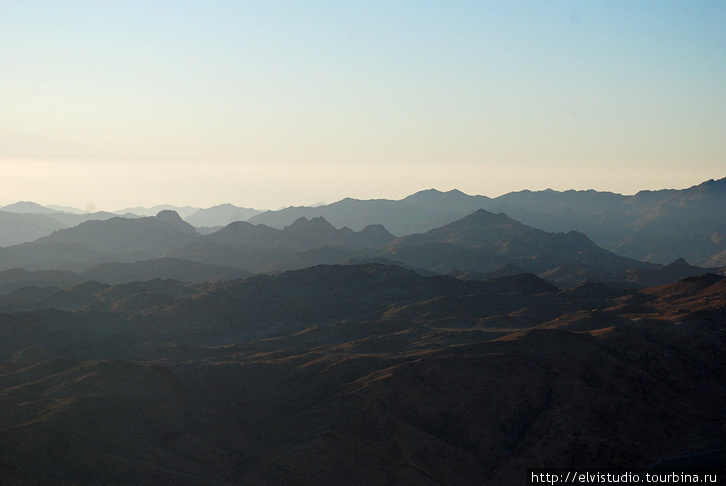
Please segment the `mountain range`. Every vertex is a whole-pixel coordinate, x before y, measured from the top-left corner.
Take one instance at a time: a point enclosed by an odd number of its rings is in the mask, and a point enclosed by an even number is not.
[[[380,225],[369,225],[357,232],[345,227],[338,229],[320,216],[309,220],[303,217],[282,229],[246,222],[235,222],[202,236],[173,210],[163,210],[153,217],[126,218],[118,217],[100,221],[87,221],[75,227],[62,229],[29,243],[0,248],[0,269],[22,268],[28,270],[67,270],[83,273],[100,264],[146,262],[165,257],[188,262],[177,267],[189,268],[190,274],[174,273],[174,278],[185,281],[197,281],[198,277],[192,269],[194,262],[214,265],[251,273],[266,273],[305,268],[320,264],[339,264],[357,261],[393,263],[427,274],[436,273],[469,272],[469,278],[477,274],[489,274],[508,267],[534,273],[559,286],[572,286],[589,279],[637,285],[652,285],[666,283],[688,276],[705,274],[709,270],[689,265],[685,261],[675,266],[657,265],[619,256],[598,246],[580,232],[549,233],[518,222],[501,213],[496,214],[480,209],[460,219],[429,231],[397,238]],[[146,276],[160,278],[168,274],[153,267]]]
[[[619,255],[659,264],[667,264],[681,257],[691,264],[709,267],[726,267],[726,228],[723,221],[723,205],[726,198],[726,179],[713,180],[682,190],[641,191],[631,196],[595,191],[519,191],[492,198],[468,195],[456,190],[443,192],[432,189],[418,192],[400,200],[361,200],[346,198],[332,204],[309,207],[291,207],[274,211],[264,211],[227,204],[206,208],[183,207],[162,205],[151,208],[133,207],[110,213],[75,214],[82,211],[67,207],[64,211],[28,202],[19,202],[0,208],[0,247],[33,241],[58,229],[77,225],[84,221],[108,219],[121,215],[128,217],[153,216],[161,210],[174,210],[203,234],[209,234],[233,222],[242,221],[283,229],[303,217],[309,220],[322,217],[337,228],[348,227],[357,232],[367,226],[380,224],[394,235],[399,236],[425,232],[457,220],[479,209],[497,213],[502,212],[511,218],[538,229],[550,232],[578,231],[587,235],[598,245]],[[16,215],[12,221],[7,212],[12,212]]]
[[[693,264],[723,266],[722,255],[726,232],[723,219],[723,209],[726,198],[726,178],[707,182],[682,190],[641,191],[632,196],[593,191],[523,191],[510,193],[491,199],[484,196],[470,196],[456,190],[441,192],[433,189],[417,193],[398,201],[381,200],[363,201],[348,198],[327,206],[290,208],[265,212],[251,218],[250,222],[281,228],[300,217],[312,218],[322,216],[336,226],[346,225],[354,229],[373,223],[381,223],[394,234],[400,236],[428,231],[479,209],[503,213],[523,223],[549,232],[565,232],[575,230],[586,234],[599,245],[620,255],[661,264],[669,263],[681,257]]]

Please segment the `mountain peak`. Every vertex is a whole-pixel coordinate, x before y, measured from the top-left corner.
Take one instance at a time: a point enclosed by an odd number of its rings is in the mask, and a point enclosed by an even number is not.
[[[185,232],[190,233],[197,233],[193,226],[183,220],[176,211],[167,209],[159,212],[155,217],[158,220],[162,221],[175,227]]]
[[[161,220],[172,224],[184,221],[182,219],[176,211],[167,209],[168,210],[163,210],[159,211],[155,217]]]
[[[501,212],[497,213],[492,212],[484,209],[479,209],[461,219],[460,221],[482,221],[484,220],[489,221],[497,219],[510,219],[506,214]]]
[[[58,211],[51,209],[31,201],[18,201],[18,202],[10,204],[6,206],[0,207],[0,210],[9,212],[22,213],[35,213],[48,214],[57,213]]]
[[[324,218],[320,216],[309,219],[305,217],[301,217],[296,220],[289,226],[284,229],[284,231],[291,232],[298,232],[302,231],[306,232],[313,231],[326,232],[335,231],[335,227]]]
[[[664,267],[667,268],[672,269],[677,268],[689,268],[693,267],[689,264],[687,262],[684,258],[679,258]]]

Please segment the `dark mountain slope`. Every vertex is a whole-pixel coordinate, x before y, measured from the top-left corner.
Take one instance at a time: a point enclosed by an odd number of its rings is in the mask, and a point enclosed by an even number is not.
[[[664,458],[724,448],[726,386],[724,277],[708,275],[642,291],[592,284],[560,293],[530,275],[493,282],[464,282],[444,277],[427,278],[399,268],[372,265],[315,268],[234,282],[190,286],[160,281],[105,287],[90,283],[75,290],[99,297],[98,310],[0,313],[0,450],[4,451],[0,477],[10,484],[152,484],[156,485],[311,484],[509,485],[525,483],[531,467],[646,467]],[[129,297],[154,293],[166,295],[163,305],[129,306]],[[258,327],[256,334],[240,332],[250,319]],[[327,296],[305,307],[306,297]],[[180,319],[181,311],[194,311],[189,320]]]
[[[17,268],[0,271],[0,295],[7,294],[24,287],[34,287],[39,288],[50,287],[66,289],[89,280],[93,280],[108,284],[114,284],[157,279],[169,279],[184,282],[194,282],[241,279],[250,276],[250,273],[237,268],[225,267],[164,257],[159,259],[139,261],[131,263],[108,263],[97,265],[83,272],[48,270],[29,271]]]
[[[690,265],[683,259],[679,259],[669,264],[655,268],[640,268],[627,271],[624,276],[624,281],[634,283],[644,287],[652,287],[678,281],[685,278],[703,275],[707,273],[712,273],[717,269],[708,269],[697,267]]]
[[[130,263],[106,263],[91,268],[82,273],[82,278],[89,279],[111,284],[158,279],[164,280],[169,279],[184,282],[195,282],[225,280],[233,280],[245,278],[253,274],[240,269],[183,260],[167,257],[158,259],[141,261]]]
[[[20,288],[29,286],[42,287],[69,287],[81,283],[87,279],[75,272],[50,270],[29,271],[18,268],[11,269],[0,271],[0,295],[7,294]]]
[[[153,256],[160,256],[167,251],[190,241],[198,236],[192,226],[184,222],[174,211],[162,211],[155,217],[132,219],[117,217],[104,221],[88,221],[72,228],[58,231],[49,236],[36,240],[37,245],[52,242],[64,244],[80,244],[100,253],[113,253],[126,254],[136,252],[143,253]]]
[[[160,256],[172,249],[194,240],[198,235],[192,226],[184,222],[174,211],[162,211],[155,217],[131,219],[116,217],[103,221],[88,221],[72,228],[63,229],[33,242],[0,249],[0,269],[23,268],[29,270],[52,269],[82,271],[94,265],[109,262],[131,262]]]
[[[85,246],[75,243],[61,243],[56,241],[36,242],[11,246],[6,248],[0,248],[0,270],[12,269],[20,267],[29,270],[84,270],[95,264],[108,261],[107,257]]]

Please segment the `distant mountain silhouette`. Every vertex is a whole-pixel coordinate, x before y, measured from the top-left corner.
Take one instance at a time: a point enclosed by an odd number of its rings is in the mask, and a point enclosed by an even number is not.
[[[78,214],[62,213],[54,213],[49,216],[60,221],[69,227],[73,227],[88,221],[103,221],[119,217],[119,215],[114,213],[102,211],[91,213]],[[120,216],[127,219],[141,218],[140,216],[130,213],[126,213]]]
[[[68,206],[58,205],[45,205],[46,208],[61,212],[75,214],[84,214],[88,212],[78,208]]]
[[[406,236],[394,240],[387,248],[384,255],[412,266],[425,268],[443,273],[458,270],[482,272],[491,272],[504,265],[511,264],[537,274],[542,274],[567,264],[574,263],[585,265],[592,270],[608,274],[612,278],[628,270],[648,266],[640,262],[615,255],[597,246],[583,234],[572,231],[568,233],[549,233],[520,223],[502,214],[496,214],[483,210],[479,210],[459,220],[424,233]],[[561,281],[566,284],[572,284],[588,275],[573,275],[574,281]]]
[[[302,268],[319,264],[343,263],[353,257],[371,256],[373,252],[362,253],[355,251],[382,247],[395,238],[380,225],[373,225],[356,232],[346,227],[338,230],[321,217],[311,220],[301,218],[282,230],[269,227],[263,224],[255,225],[248,222],[234,222],[216,232],[202,236],[186,245],[168,252],[169,256],[220,265],[233,266],[256,272],[278,271]]]
[[[189,206],[183,206],[183,207],[166,204],[161,204],[149,208],[137,206],[114,211],[113,212],[114,214],[119,215],[133,214],[139,216],[156,216],[160,211],[167,210],[171,210],[176,212],[183,219],[192,214],[200,210],[201,208]]]
[[[88,221],[74,227],[60,230],[32,242],[0,249],[0,269],[20,267],[30,270],[49,269],[61,269],[83,271],[94,265],[107,262],[130,262],[160,257],[170,250],[191,241],[199,236],[191,225],[184,222],[174,211],[162,211],[155,217],[129,219],[116,216],[106,221]]]
[[[687,189],[677,190],[643,191],[631,196],[591,191],[525,191],[507,194],[495,199],[491,210],[504,211],[510,216],[524,223],[549,231],[563,231],[576,230],[584,232],[600,245],[621,255],[646,261],[664,264],[682,257],[692,263],[704,264],[723,247],[718,247],[717,241],[724,238],[726,234],[721,215],[726,195],[726,178],[718,180],[710,180]]]
[[[5,247],[35,240],[60,229],[66,228],[66,225],[57,220],[52,218],[46,214],[37,214],[0,211],[0,247]]]
[[[525,272],[534,273],[559,286],[568,287],[590,280],[645,286],[703,273],[707,270],[692,266],[681,272],[660,270],[662,266],[645,263],[619,256],[599,247],[580,232],[549,233],[520,223],[504,215],[479,210],[463,218],[427,232],[394,239],[382,226],[370,226],[357,233],[345,227],[338,230],[320,216],[311,220],[301,218],[283,230],[245,222],[237,222],[169,252],[168,256],[213,264],[241,268],[256,273],[275,272],[303,268],[319,264],[341,264],[350,261],[392,262],[423,271],[446,273],[470,279],[484,280]]]
[[[642,191],[631,197],[608,192],[570,190],[562,192],[550,190],[513,192],[492,199],[484,196],[471,196],[456,190],[444,192],[433,189],[418,192],[400,200],[360,200],[347,198],[332,204],[309,207],[291,207],[276,211],[264,211],[225,204],[188,213],[197,208],[183,207],[185,219],[194,226],[205,228],[199,234],[210,234],[235,221],[246,221],[279,229],[290,226],[302,217],[311,220],[321,217],[337,228],[348,227],[357,232],[370,225],[381,225],[394,235],[403,236],[425,232],[457,220],[479,209],[503,213],[524,224],[549,232],[565,232],[576,231],[587,234],[595,243],[619,255],[663,265],[682,257],[690,263],[706,267],[723,266],[723,245],[726,235],[721,216],[726,195],[726,179],[711,180],[684,190]],[[91,220],[104,220],[119,216],[113,213],[71,214],[28,202],[20,202],[4,207],[10,212],[43,213],[69,227]],[[36,220],[16,220],[13,231],[0,229],[0,246],[32,241],[32,237],[45,236],[56,228],[43,230]],[[134,212],[149,214],[153,209],[136,207],[126,209],[125,218],[139,217]],[[156,209],[174,209],[176,206],[162,205]]]
[[[441,192],[433,189],[419,192],[398,201],[384,200],[358,200],[347,198],[332,204],[315,207],[294,207],[262,213],[250,219],[250,223],[259,223],[278,228],[286,227],[300,217],[312,218],[323,217],[336,227],[348,226],[357,230],[369,224],[381,224],[395,235],[401,236],[425,232],[458,219],[478,209],[505,213],[510,217],[523,223],[549,232],[567,232],[575,230],[587,234],[595,243],[623,256],[664,264],[682,257],[692,263],[703,264],[724,249],[717,244],[726,234],[721,217],[726,196],[726,179],[708,181],[684,190],[642,191],[631,197],[607,192],[570,190],[562,192],[550,190],[512,192],[493,199],[482,196],[470,196],[458,191]]]
[[[262,212],[252,208],[238,207],[228,203],[204,209],[200,209],[195,212],[184,217],[185,220],[196,227],[206,227],[225,226],[233,222],[240,221],[245,221]]]
[[[51,214],[59,212],[31,201],[20,201],[15,203],[9,204],[5,206],[0,207],[0,210],[7,212],[19,213],[40,214]]]
[[[73,208],[64,208],[70,210],[65,212],[63,206],[43,206],[33,202],[27,201],[20,201],[0,208],[0,212],[8,212],[22,214],[42,214],[61,223],[63,227],[71,227],[90,220],[104,220],[119,216],[117,214],[102,211],[89,213]],[[124,217],[137,217],[139,216],[126,213]],[[51,232],[39,236],[45,236]],[[24,242],[33,240],[24,240]]]
[[[411,196],[410,201],[370,200],[365,201],[347,198],[333,204],[314,207],[292,207],[276,211],[267,211],[251,218],[249,222],[256,224],[265,224],[272,227],[281,228],[288,226],[301,217],[312,219],[321,216],[336,227],[347,226],[354,230],[360,230],[369,225],[380,224],[395,235],[403,235],[427,230],[455,220],[479,207],[478,202],[489,198],[467,196],[457,190],[447,193],[431,190]],[[441,201],[441,206],[434,203],[437,198]],[[452,202],[459,199],[462,203],[457,205]]]
[[[57,231],[51,235],[39,239],[34,243],[39,244],[53,242],[64,244],[78,244],[89,248],[99,253],[146,254],[152,257],[162,255],[171,249],[180,246],[198,236],[193,227],[184,221],[173,211],[166,210],[160,212],[157,216],[132,219],[116,217],[103,221],[87,221],[75,227]]]
[[[75,227],[64,229],[30,243],[0,249],[0,269],[20,267],[30,270],[46,269],[83,271],[103,263],[130,263],[143,260],[149,262],[162,256],[260,273],[300,269],[320,264],[342,264],[352,260],[394,262],[422,271],[468,275],[464,278],[487,280],[507,273],[494,274],[497,269],[510,267],[533,273],[561,287],[569,287],[587,280],[627,283],[640,286],[662,283],[691,275],[699,275],[707,270],[695,267],[676,272],[616,255],[600,248],[580,232],[550,233],[525,225],[502,214],[496,214],[480,209],[460,219],[427,232],[396,238],[380,225],[370,225],[357,232],[347,227],[337,229],[323,218],[300,218],[283,229],[243,222],[234,222],[214,232],[201,236],[173,210],[163,210],[157,216],[131,219],[116,217],[103,221],[89,221]],[[425,199],[433,195],[430,191],[419,196]],[[461,198],[460,194],[454,193],[446,197]],[[25,217],[42,217],[42,215],[14,215]]]

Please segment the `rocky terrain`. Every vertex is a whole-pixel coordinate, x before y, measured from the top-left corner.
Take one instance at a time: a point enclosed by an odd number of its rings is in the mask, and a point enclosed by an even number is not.
[[[185,283],[157,280],[116,285],[86,283],[63,290],[22,289],[0,303],[0,443],[2,484],[85,485],[178,484],[201,485],[264,484],[523,484],[529,466],[646,466],[664,458],[723,448],[726,435],[726,332],[726,277],[710,274],[642,290],[594,282],[563,291],[529,273],[486,280],[462,280],[449,276],[428,277],[388,264],[320,266],[281,274],[214,283]],[[724,453],[707,456],[723,465]]]

